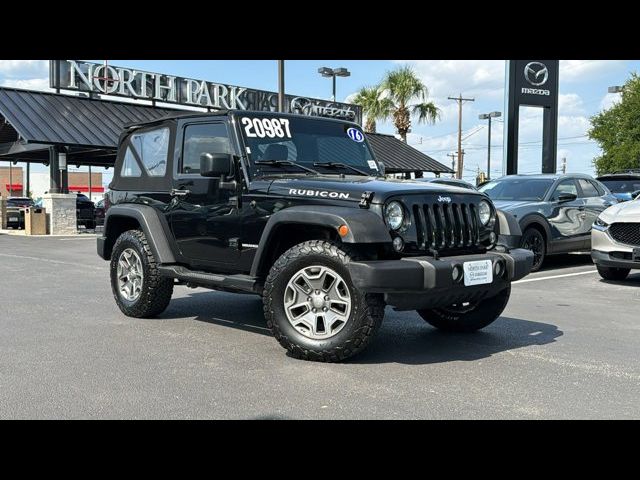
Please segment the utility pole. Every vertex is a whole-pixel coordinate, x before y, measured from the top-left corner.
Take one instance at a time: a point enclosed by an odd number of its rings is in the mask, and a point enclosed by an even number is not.
[[[566,157],[563,157],[562,162],[562,174],[566,174]]]
[[[448,97],[449,100],[454,100],[458,102],[459,115],[458,130],[458,159],[457,178],[460,179],[462,178],[463,165],[464,159],[464,154],[462,150],[462,107],[464,102],[471,101],[475,101],[475,98],[463,98],[461,94],[457,97]]]
[[[453,174],[452,172],[452,178],[455,178],[455,165],[456,153],[450,153],[446,155],[450,157],[451,157],[451,167],[454,172]]]
[[[284,66],[284,60],[278,60],[278,111],[282,113],[285,111],[285,89]]]

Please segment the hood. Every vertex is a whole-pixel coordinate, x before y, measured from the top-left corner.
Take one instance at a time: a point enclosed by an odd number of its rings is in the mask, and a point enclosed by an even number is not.
[[[509,212],[525,207],[530,207],[538,204],[542,202],[534,201],[515,201],[497,200],[493,202],[497,209]]]
[[[321,175],[317,176],[302,176],[280,177],[272,181],[269,187],[269,194],[288,196],[296,196],[326,198],[348,201],[359,202],[363,192],[374,192],[373,203],[384,203],[387,198],[397,195],[416,194],[451,193],[470,195],[484,195],[478,192],[463,188],[446,185],[409,180],[387,179],[359,176],[346,176],[342,178],[337,175]]]
[[[634,200],[616,204],[608,208],[600,214],[600,218],[608,223],[621,222],[640,222],[640,200]]]

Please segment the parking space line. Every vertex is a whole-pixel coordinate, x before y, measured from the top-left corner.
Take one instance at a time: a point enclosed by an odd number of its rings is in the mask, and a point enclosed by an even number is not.
[[[596,273],[598,270],[588,270],[590,271],[571,273],[567,274],[563,274],[551,276],[542,277],[520,280],[512,283],[514,284],[532,282],[545,280],[559,278],[575,276]]]
[[[37,257],[21,255],[0,253],[0,257],[14,258],[18,259],[31,260],[50,263],[54,264],[67,265],[71,266],[78,267],[100,271],[105,270],[105,267],[101,267],[71,262]]]

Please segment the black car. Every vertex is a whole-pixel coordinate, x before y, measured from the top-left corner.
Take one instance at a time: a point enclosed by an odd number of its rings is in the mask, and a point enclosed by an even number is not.
[[[28,197],[8,197],[6,206],[7,228],[24,229],[25,227],[25,209],[34,206],[34,201]]]
[[[463,180],[454,178],[444,177],[434,177],[432,178],[428,178],[416,179],[416,181],[446,185],[459,187],[464,188],[471,190],[478,190],[475,186]]]
[[[83,226],[87,229],[95,229],[96,224],[95,213],[95,208],[94,203],[85,195],[77,192],[76,204],[77,226]]]
[[[479,190],[490,197],[498,209],[511,213],[517,218],[523,233],[520,246],[533,251],[535,256],[533,271],[539,270],[546,255],[591,250],[591,227],[600,213],[618,201],[604,185],[586,174],[567,174],[563,175],[545,174],[536,175],[511,175],[487,182],[480,186]]]
[[[520,230],[513,216],[497,211],[488,197],[476,191],[432,183],[385,179],[383,165],[377,161],[360,126],[348,121],[290,114],[230,110],[210,114],[190,113],[129,126],[120,139],[113,179],[109,186],[104,232],[97,242],[98,255],[111,262],[111,287],[119,310],[131,317],[155,317],[168,307],[175,284],[262,295],[266,324],[276,339],[295,358],[333,362],[347,359],[364,349],[381,325],[386,305],[402,310],[415,310],[427,323],[444,330],[471,332],[485,327],[498,318],[509,300],[511,283],[529,274],[534,254],[518,247]]]
[[[632,171],[618,172],[612,174],[608,174],[597,177],[597,180],[604,184],[619,201],[628,201],[634,199],[640,192],[640,170],[630,170]]]

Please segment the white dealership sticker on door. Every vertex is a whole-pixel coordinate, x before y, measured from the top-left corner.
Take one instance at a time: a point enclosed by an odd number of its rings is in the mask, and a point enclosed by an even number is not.
[[[464,278],[464,282],[465,286],[469,286],[492,283],[493,279],[493,275],[492,260],[481,260],[477,261],[466,262],[463,264]]]

